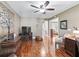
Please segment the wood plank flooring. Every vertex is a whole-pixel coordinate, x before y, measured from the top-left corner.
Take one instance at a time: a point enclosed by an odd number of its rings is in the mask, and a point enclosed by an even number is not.
[[[56,49],[56,57],[72,57],[66,53],[64,49],[65,48],[58,48],[60,49]]]
[[[54,51],[48,47],[48,43],[47,45],[46,43],[47,46],[45,46],[44,42],[42,41],[28,40],[26,41],[22,41],[22,42],[21,46],[19,50],[17,50],[16,55],[19,57],[43,57],[43,56],[47,57],[51,56],[50,57],[54,56],[54,53],[56,51]],[[52,51],[53,53],[51,53]]]
[[[54,41],[51,43],[50,39],[46,37],[45,40],[41,41],[37,41],[33,40],[22,41],[22,43],[20,49],[17,50],[16,55],[19,57],[45,57],[43,56],[48,57],[70,57],[65,51],[64,49],[60,48],[61,49],[56,49],[56,52],[55,49],[55,42]],[[54,39],[53,38],[53,40],[54,40]]]

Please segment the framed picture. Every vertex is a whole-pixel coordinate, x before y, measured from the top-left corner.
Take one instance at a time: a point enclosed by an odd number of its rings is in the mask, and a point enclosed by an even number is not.
[[[67,20],[62,20],[64,21],[60,21],[60,29],[67,29]]]

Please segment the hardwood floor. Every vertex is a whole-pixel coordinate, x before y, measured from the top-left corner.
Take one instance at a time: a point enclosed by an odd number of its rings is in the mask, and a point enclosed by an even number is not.
[[[28,40],[26,41],[22,41],[22,42],[21,46],[19,50],[17,50],[16,55],[19,57],[42,57],[43,56],[47,57],[51,56],[49,57],[55,56],[54,52],[56,51],[51,50],[54,48],[50,49],[52,48],[48,47],[48,43],[43,44],[45,43],[42,41]],[[46,42],[46,41],[45,40],[45,42]],[[46,45],[46,46],[45,47],[45,45]],[[51,52],[52,52],[52,53],[51,54]]]
[[[24,41],[26,40],[22,41],[22,43],[20,49],[17,50],[16,55],[19,57],[44,57],[42,56],[49,57],[70,57],[65,51],[63,48],[56,49],[56,52],[55,49],[55,38],[53,38],[53,42],[51,42],[51,40],[47,37],[45,37],[45,40],[41,41],[30,40]]]
[[[60,49],[56,49],[56,57],[72,57],[66,53],[64,49],[65,48],[58,48]]]

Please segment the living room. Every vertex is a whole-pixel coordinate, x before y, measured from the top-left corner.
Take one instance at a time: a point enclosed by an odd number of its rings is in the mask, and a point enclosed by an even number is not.
[[[79,13],[79,1],[0,1],[0,57],[79,57],[79,40],[77,40],[79,37],[79,27],[78,23]]]

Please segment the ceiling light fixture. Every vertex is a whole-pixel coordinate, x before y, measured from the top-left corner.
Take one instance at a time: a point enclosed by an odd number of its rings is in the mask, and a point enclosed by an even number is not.
[[[42,13],[45,12],[45,9],[40,9],[41,14]]]

